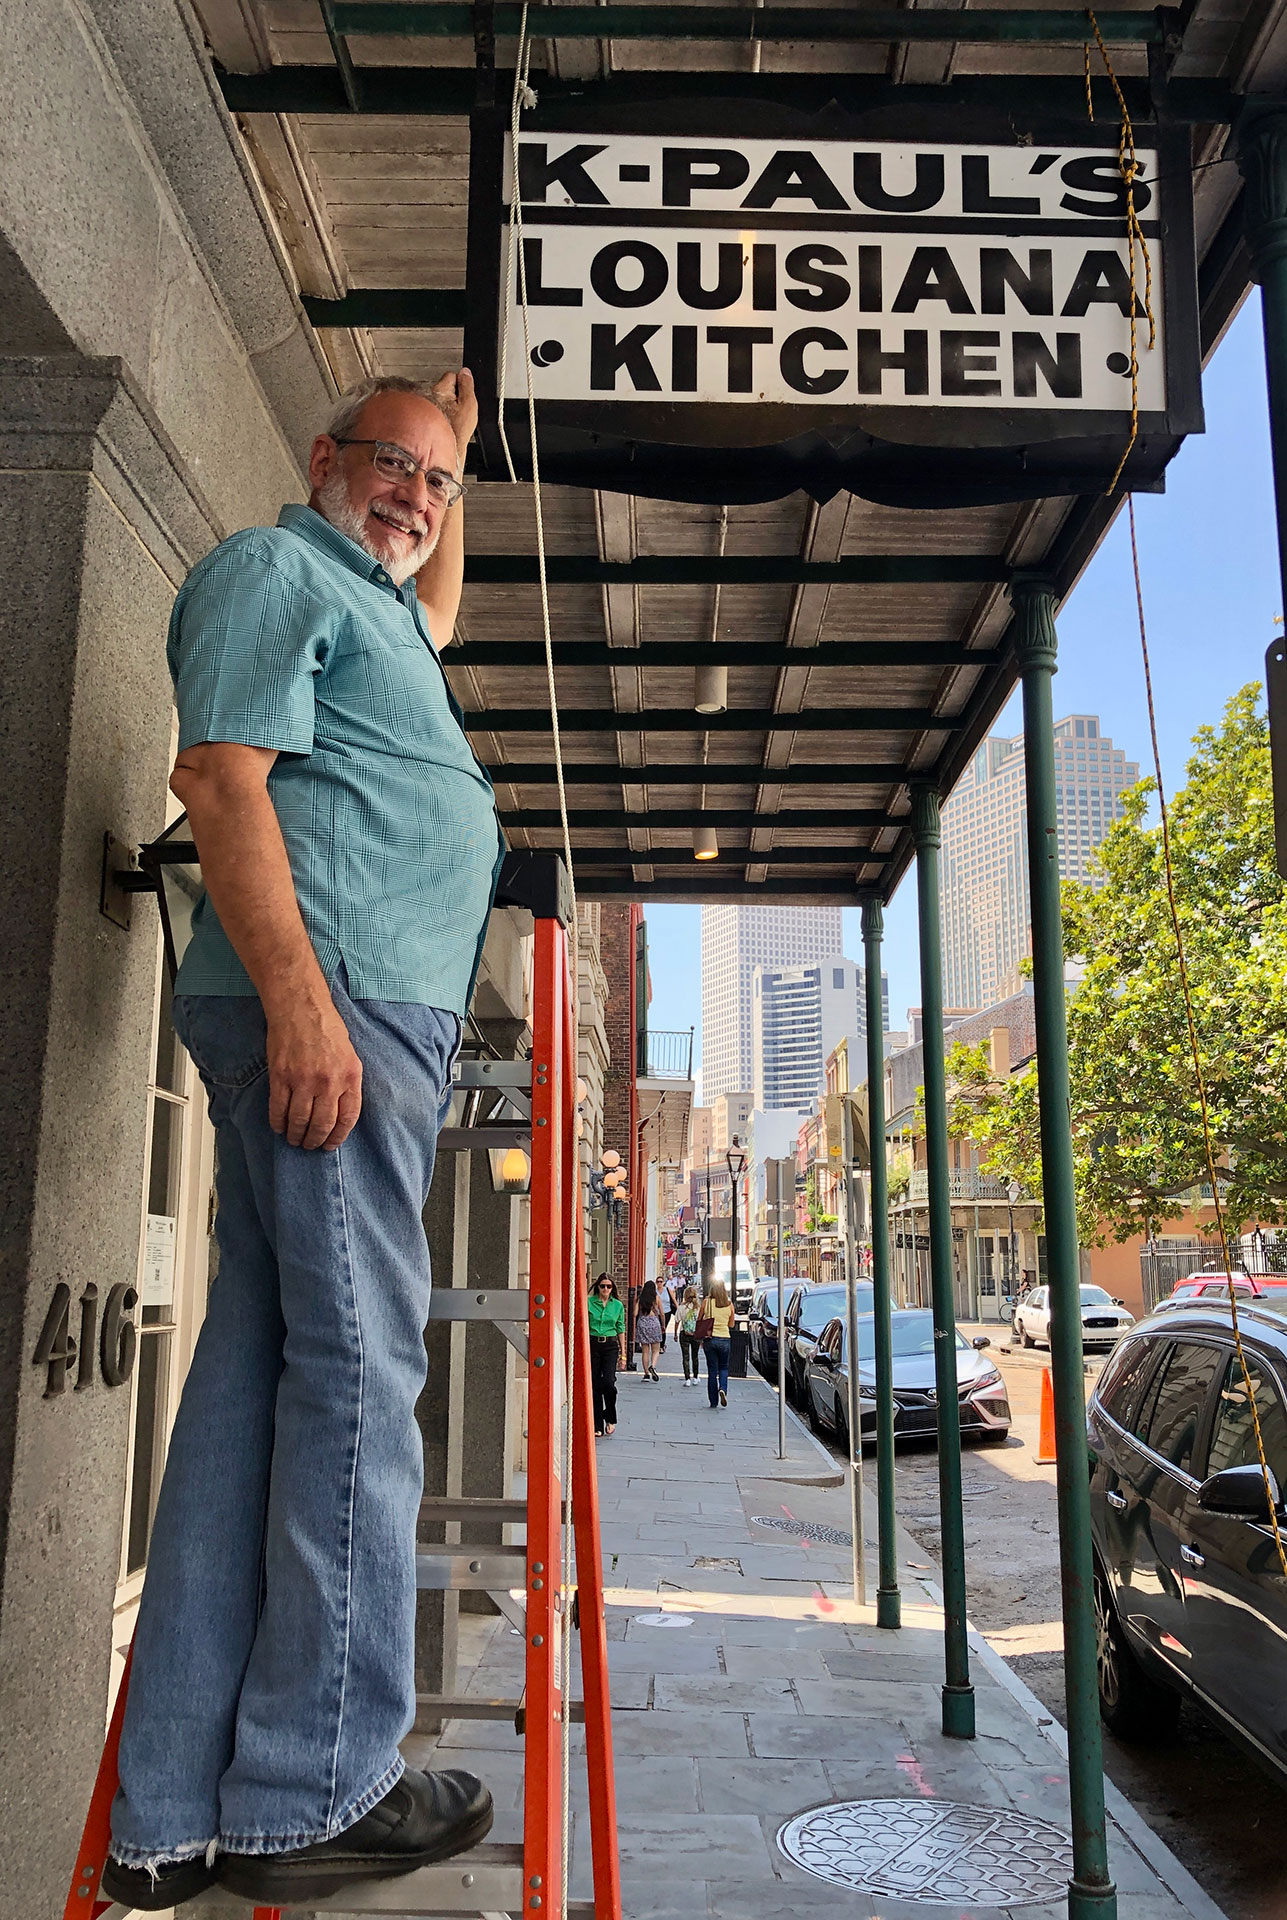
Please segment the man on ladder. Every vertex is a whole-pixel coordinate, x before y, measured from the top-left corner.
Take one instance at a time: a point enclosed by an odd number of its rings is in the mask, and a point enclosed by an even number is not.
[[[406,380],[371,380],[342,399],[311,454],[309,505],[284,507],[277,527],[237,533],[195,568],[176,600],[169,651],[181,724],[172,788],[187,809],[207,888],[176,983],[175,1022],[204,1079],[217,1132],[219,1269],[170,1444],[136,1635],[103,1893],[129,1907],[160,1911],[219,1883],[264,1905],[327,1897],[355,1881],[405,1872],[473,1846],[492,1825],[491,1795],[471,1774],[407,1771],[398,1749],[414,1718],[415,1537],[423,1458],[413,1410],[424,1380],[430,1270],[421,1214],[503,850],[489,781],[471,753],[434,647],[451,639],[464,574],[460,470],[477,419],[471,377],[462,371],[427,393]]]

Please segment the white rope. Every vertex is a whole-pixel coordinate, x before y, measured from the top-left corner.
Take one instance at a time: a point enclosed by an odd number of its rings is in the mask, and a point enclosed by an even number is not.
[[[557,789],[571,904],[570,951],[572,1020],[571,1050],[574,1075],[577,1063],[577,1016],[579,956],[579,924],[559,720],[548,587],[529,312],[519,169],[519,133],[522,106],[536,104],[529,82],[530,48],[527,32],[527,0],[523,0],[511,108],[511,188],[507,270],[507,298],[517,242],[517,285],[522,321],[541,610]],[[571,1612],[574,1572],[571,1515],[571,1458],[575,1392],[575,1323],[581,1304],[573,1232],[567,1250],[569,1311],[564,1326],[565,1409],[561,1451],[562,1533],[560,1621],[561,1667],[561,1911],[566,1913],[570,1875]],[[517,479],[504,429],[504,415],[509,317],[507,306],[498,382],[500,430],[511,482]]]

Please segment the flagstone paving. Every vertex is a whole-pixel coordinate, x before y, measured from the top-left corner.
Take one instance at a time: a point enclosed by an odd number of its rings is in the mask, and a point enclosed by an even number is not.
[[[937,1872],[954,1848],[951,1801],[986,1813],[968,1816],[1005,1851],[1020,1816],[1069,1832],[1068,1784],[1060,1731],[993,1653],[974,1640],[978,1736],[968,1743],[941,1735],[942,1619],[922,1552],[908,1534],[899,1535],[904,1624],[898,1632],[877,1629],[873,1607],[854,1604],[850,1550],[756,1523],[770,1517],[849,1529],[849,1493],[837,1464],[797,1421],[788,1421],[786,1459],[778,1461],[776,1395],[757,1377],[730,1383],[729,1406],[717,1412],[672,1369],[656,1384],[622,1376],[619,1430],[597,1445],[625,1920],[945,1920],[1063,1920],[1065,1867],[1023,1901],[907,1900],[919,1856],[909,1840],[899,1896],[828,1883],[785,1857],[777,1835],[791,1817],[843,1802],[894,1801],[893,1816],[917,1832],[931,1822]],[[1220,1920],[1219,1911],[1110,1787],[1110,1850],[1123,1920]],[[498,1800],[496,1839],[520,1838],[521,1754],[509,1724],[455,1721],[436,1740],[412,1739],[405,1750],[414,1763],[475,1766]],[[523,1641],[505,1622],[465,1616],[461,1644],[474,1665],[467,1688],[488,1695],[521,1690]],[[583,1731],[573,1729],[571,1898],[592,1897]],[[866,1521],[869,1579],[874,1594],[874,1499],[869,1485]],[[967,1846],[957,1864],[967,1878],[978,1858]]]

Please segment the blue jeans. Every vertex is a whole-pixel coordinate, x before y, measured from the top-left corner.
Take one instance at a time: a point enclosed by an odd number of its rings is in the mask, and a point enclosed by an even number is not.
[[[174,1426],[153,1529],[120,1752],[120,1789],[112,1810],[112,1853],[125,1864],[149,1867],[219,1849],[259,1855],[289,1850],[342,1833],[385,1795],[404,1770],[398,1746],[414,1722],[415,1547],[424,1458],[414,1410],[425,1380],[430,1264],[422,1218],[461,1031],[456,1015],[417,1004],[350,1000],[343,971],[331,990],[363,1065],[362,1114],[336,1151],[294,1149],[269,1128],[265,1017],[257,997],[179,996],[174,1023],[204,1079],[217,1138],[218,1271]]]
[[[727,1337],[710,1337],[704,1343],[707,1366],[709,1403],[713,1408],[719,1404],[719,1393],[727,1390],[731,1339]]]

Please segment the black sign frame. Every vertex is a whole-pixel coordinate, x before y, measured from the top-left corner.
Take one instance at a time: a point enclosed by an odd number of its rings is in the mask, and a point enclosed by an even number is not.
[[[693,502],[733,503],[774,499],[800,489],[822,501],[846,489],[882,504],[926,509],[1105,491],[1130,433],[1126,412],[809,404],[759,405],[605,399],[537,402],[541,475],[549,481]],[[920,104],[901,112],[884,106],[855,113],[835,107],[818,115],[729,98],[596,102],[592,84],[583,99],[561,97],[524,113],[521,131],[742,139],[921,142],[949,146],[1074,146],[1116,154],[1120,130],[1115,120],[1027,118],[1018,79],[1014,112]],[[1166,412],[1141,412],[1137,438],[1119,482],[1120,491],[1158,491],[1183,436],[1203,429],[1198,288],[1189,135],[1185,127],[1152,123],[1137,130],[1138,144],[1156,152],[1164,184],[1159,212],[1167,389]],[[497,414],[498,360],[508,216],[502,193],[508,112],[486,101],[472,114],[465,355],[478,383],[481,411],[478,478],[508,479]],[[521,363],[509,373],[504,434],[519,477],[531,475],[525,371]],[[1125,232],[1121,220],[1095,224],[1116,238]],[[1148,322],[1139,321],[1140,353],[1144,354]]]

